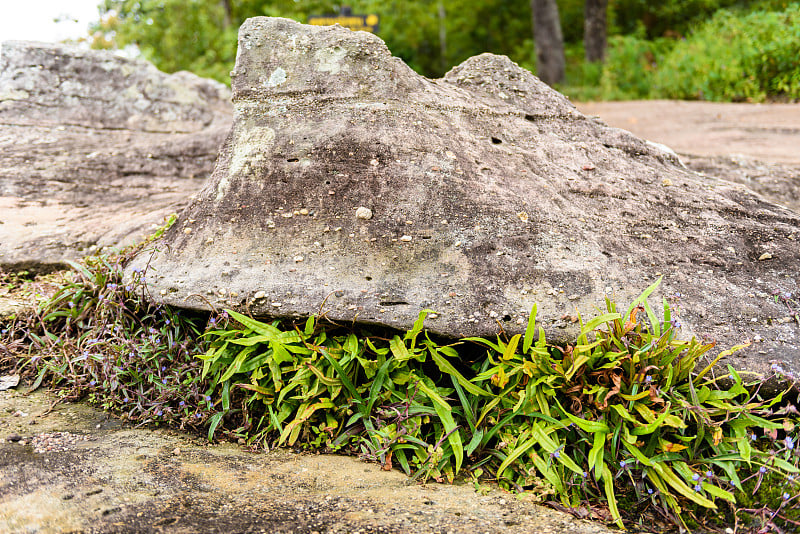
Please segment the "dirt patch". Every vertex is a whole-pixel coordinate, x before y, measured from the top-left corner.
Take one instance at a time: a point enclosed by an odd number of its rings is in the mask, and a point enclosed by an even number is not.
[[[800,165],[800,104],[758,104],[699,102],[655,100],[649,101],[605,102],[576,103],[577,108],[584,114],[598,116],[609,125],[627,130],[642,138],[665,144],[680,154],[689,154],[701,156],[726,156],[737,155],[766,162]]]
[[[0,393],[0,532],[75,533],[187,532],[374,533],[472,533],[551,532],[602,533],[610,531],[600,524],[576,519],[484,485],[477,493],[473,485],[415,484],[399,471],[383,472],[377,464],[364,463],[355,458],[277,450],[266,453],[252,453],[232,444],[208,445],[203,439],[166,430],[123,427],[117,420],[85,404],[58,404],[49,412],[56,398],[46,390],[32,394],[11,390]],[[34,442],[41,443],[46,435],[53,450],[37,453]]]

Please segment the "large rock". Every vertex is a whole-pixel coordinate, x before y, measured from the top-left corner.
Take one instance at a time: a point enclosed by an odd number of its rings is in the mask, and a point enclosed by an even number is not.
[[[211,171],[220,145],[231,124],[230,92],[221,84],[183,72],[167,76],[146,61],[125,59],[106,52],[85,50],[63,45],[12,41],[4,43],[0,52],[0,258],[0,267],[44,269],[84,255],[96,247],[126,244],[152,232],[152,225],[162,223],[164,216],[187,205],[189,196],[198,190]]]
[[[485,54],[465,61],[440,80],[428,80],[412,72],[373,35],[334,27],[305,26],[285,19],[254,18],[242,25],[233,80],[234,124],[211,179],[166,237],[157,255],[141,254],[128,269],[144,269],[149,293],[170,304],[198,309],[232,307],[260,316],[303,316],[322,313],[331,319],[408,328],[424,307],[438,311],[425,325],[448,337],[522,331],[532,304],[539,302],[539,318],[555,340],[573,335],[575,327],[564,315],[595,315],[607,295],[626,305],[663,273],[664,279],[657,294],[675,300],[686,334],[696,331],[713,336],[727,346],[758,336],[764,340],[741,354],[758,355],[747,367],[762,372],[773,357],[800,363],[799,325],[778,320],[789,314],[769,297],[775,291],[798,293],[799,214],[771,203],[741,185],[702,177],[683,168],[671,153],[579,113],[567,100],[506,58]]]

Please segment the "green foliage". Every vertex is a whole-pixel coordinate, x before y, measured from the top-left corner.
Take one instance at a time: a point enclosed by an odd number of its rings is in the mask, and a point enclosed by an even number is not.
[[[21,372],[34,372],[36,388],[43,383],[66,386],[65,395],[70,398],[87,397],[93,402],[122,413],[130,420],[158,423],[169,422],[182,426],[201,427],[210,417],[210,400],[200,388],[198,355],[203,350],[200,338],[206,318],[187,314],[167,307],[147,304],[142,294],[136,291],[136,278],[123,283],[120,256],[87,257],[82,263],[70,262],[73,269],[63,280],[60,288],[49,300],[42,302],[34,316],[16,319],[1,332],[0,346],[18,350],[27,346],[26,353],[31,354],[20,367]]]
[[[655,74],[659,71],[659,60],[672,45],[672,41],[665,39],[647,40],[631,35],[610,37],[606,61],[603,67],[600,82],[602,98],[606,100],[617,100],[644,99],[651,97],[651,88]]]
[[[750,2],[746,0],[671,0],[656,2],[648,0],[610,0],[609,18],[615,33],[626,34],[635,34],[644,29],[641,38],[652,39],[681,35],[687,32],[693,25],[706,19],[720,9],[735,6],[746,7]]]
[[[349,330],[323,325],[312,317],[300,324],[260,321],[229,310],[217,316],[193,315],[146,303],[137,282],[142,273],[123,281],[119,257],[95,257],[73,265],[73,275],[27,324],[17,323],[0,337],[3,347],[31,346],[30,356],[21,356],[23,370],[33,371],[37,383],[63,384],[70,399],[84,396],[132,421],[175,424],[205,430],[209,436],[243,437],[252,446],[280,445],[355,453],[389,467],[396,465],[420,480],[452,481],[464,475],[480,490],[482,477],[490,476],[506,489],[535,494],[541,501],[554,495],[564,507],[592,509],[604,501],[612,520],[620,525],[646,512],[682,524],[693,518],[731,523],[734,515],[756,521],[760,514],[774,524],[797,517],[797,411],[785,400],[789,391],[764,399],[759,393],[762,381],[749,384],[730,366],[724,380],[713,377],[715,364],[742,347],[728,349],[697,366],[714,345],[676,338],[679,323],[665,299],[660,322],[647,300],[659,283],[653,284],[623,312],[607,299],[604,312],[585,322],[579,316],[580,336],[570,345],[549,344],[533,308],[525,333],[491,340],[477,337],[447,344],[430,337],[424,328],[426,309],[407,333]],[[798,307],[793,295],[776,294],[791,309]],[[743,502],[750,515],[735,506]]]
[[[794,3],[785,10],[778,12],[755,12],[742,16],[732,11],[722,10],[684,41],[678,43],[664,59],[654,79],[653,93],[659,97],[724,101],[763,101],[769,97],[800,98],[800,64],[797,59],[800,48],[800,4]]]

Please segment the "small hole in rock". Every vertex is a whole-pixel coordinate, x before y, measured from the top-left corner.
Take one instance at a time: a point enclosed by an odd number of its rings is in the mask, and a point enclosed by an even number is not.
[[[502,140],[498,138],[494,137],[491,137],[491,140],[493,144],[501,144],[502,142]]]
[[[536,118],[532,115],[526,114],[524,118],[529,121],[534,122],[535,122]]]
[[[507,322],[511,320],[512,318],[509,314],[505,314],[502,318],[503,321]]]
[[[300,160],[297,158],[289,158],[285,161],[290,162],[297,162]]]
[[[371,276],[367,276],[364,278],[368,281],[371,281],[372,279],[372,277]]]

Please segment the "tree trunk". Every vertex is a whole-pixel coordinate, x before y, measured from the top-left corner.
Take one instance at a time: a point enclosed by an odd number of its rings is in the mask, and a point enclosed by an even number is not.
[[[221,0],[221,4],[223,8],[224,12],[224,26],[225,28],[229,27],[232,23],[232,9],[231,0]]]
[[[556,0],[531,0],[534,39],[537,63],[537,74],[541,80],[550,85],[564,81],[565,69],[565,60],[563,39]]]
[[[584,23],[584,35],[585,57],[588,62],[601,62],[605,60],[606,38],[606,16],[608,0],[586,0],[585,4]]]
[[[443,0],[439,0],[438,5],[439,38],[440,50],[440,67],[443,75],[447,69],[447,35],[445,23],[446,21],[446,13]]]

